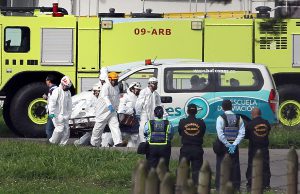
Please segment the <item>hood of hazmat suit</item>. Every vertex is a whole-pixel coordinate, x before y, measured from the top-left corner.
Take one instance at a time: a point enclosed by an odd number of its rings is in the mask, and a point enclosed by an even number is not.
[[[134,112],[136,102],[137,98],[137,96],[132,92],[128,89],[127,90],[127,94],[126,92],[120,100],[119,108],[118,109],[118,113],[131,114],[135,113]]]

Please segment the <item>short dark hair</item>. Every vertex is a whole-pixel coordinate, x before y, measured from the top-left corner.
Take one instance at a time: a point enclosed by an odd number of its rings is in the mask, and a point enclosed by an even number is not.
[[[156,107],[155,107],[154,111],[154,115],[158,118],[160,119],[163,118],[164,110],[162,106],[158,106]]]
[[[224,111],[231,110],[232,110],[232,104],[230,100],[226,99],[227,100],[223,100],[222,104],[222,108]]]
[[[186,107],[188,107],[187,112],[188,114],[193,116],[197,114],[197,106],[194,104],[190,104]]]
[[[54,83],[56,79],[56,77],[55,76],[50,74],[51,75],[49,75],[46,77],[46,81],[51,81],[49,82]]]
[[[197,75],[193,75],[190,80],[191,84],[199,84],[200,83],[200,79]]]

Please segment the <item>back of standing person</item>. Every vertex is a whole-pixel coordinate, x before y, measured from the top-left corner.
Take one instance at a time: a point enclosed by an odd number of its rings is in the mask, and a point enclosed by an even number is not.
[[[45,81],[48,88],[48,94],[44,94],[43,97],[48,103],[46,104],[49,104],[49,100],[51,96],[54,89],[58,87],[54,84],[56,77],[52,75],[48,75],[46,78],[46,81]],[[55,127],[54,126],[51,118],[48,116],[47,122],[45,128],[46,133],[47,137],[47,139],[50,139],[53,133]],[[49,111],[47,106],[47,113],[49,116]]]
[[[216,156],[217,160],[216,165],[216,178],[215,182],[217,191],[219,190],[220,184],[220,179],[221,163],[225,156],[225,154],[229,154],[232,161],[230,181],[232,181],[234,189],[238,191],[240,190],[241,179],[240,166],[239,155],[239,151],[238,146],[245,135],[245,129],[243,120],[239,116],[232,112],[232,104],[230,100],[223,100],[222,104],[222,108],[224,113],[217,118],[216,125],[217,134],[218,136],[217,141],[219,142],[222,152],[216,152]]]
[[[247,181],[247,189],[249,190],[251,189],[252,181],[252,167],[253,159],[258,149],[261,150],[263,157],[263,188],[267,191],[270,187],[270,181],[271,175],[269,162],[270,162],[269,155],[269,151],[268,147],[269,145],[269,140],[268,138],[271,127],[268,121],[263,119],[261,116],[261,112],[259,108],[254,108],[251,112],[252,120],[246,126],[247,135],[249,139],[248,158],[248,166],[246,174]]]
[[[173,129],[170,122],[168,120],[164,120],[163,118],[164,112],[163,108],[161,106],[157,106],[154,110],[154,114],[156,118],[153,120],[149,120],[146,124],[144,128],[144,132],[145,138],[147,141],[149,145],[149,149],[147,154],[145,155],[148,161],[150,169],[151,167],[156,168],[160,158],[164,158],[167,169],[169,169],[169,163],[171,152],[171,141],[173,137],[174,133]]]
[[[205,133],[206,129],[206,126],[203,120],[201,119],[196,118],[197,110],[197,106],[194,104],[189,104],[188,107],[187,114],[188,112],[188,117],[180,120],[178,128],[179,135],[181,136],[181,140],[182,146],[180,150],[180,154],[179,161],[184,157],[186,158],[188,162],[192,169],[192,178],[195,184],[199,183],[198,182],[198,178],[199,172],[203,162],[203,150],[202,146],[203,142],[203,137]]]

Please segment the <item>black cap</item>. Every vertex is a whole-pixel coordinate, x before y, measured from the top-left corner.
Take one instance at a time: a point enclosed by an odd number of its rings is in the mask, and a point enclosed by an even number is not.
[[[56,77],[55,76],[50,74],[50,76],[49,74],[46,78],[46,81],[50,81],[52,83],[55,81]]]
[[[188,111],[187,111],[189,115],[196,115],[197,113],[197,106],[194,104],[190,104],[186,107],[188,107]]]
[[[162,106],[157,106],[154,110],[154,115],[158,118],[163,118],[164,111]]]

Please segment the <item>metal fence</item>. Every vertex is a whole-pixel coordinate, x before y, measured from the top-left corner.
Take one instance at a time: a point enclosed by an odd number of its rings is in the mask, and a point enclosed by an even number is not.
[[[163,159],[161,159],[156,169],[153,168],[148,171],[147,161],[143,160],[140,160],[133,171],[132,178],[132,194],[207,194],[212,193],[211,182],[212,172],[209,163],[205,160],[199,174],[199,181],[197,186],[194,185],[192,179],[189,178],[189,167],[185,158],[183,158],[177,168],[176,177],[172,176],[170,172],[168,172]],[[287,181],[285,185],[287,194],[297,194],[298,184],[298,156],[295,149],[291,148],[287,155],[287,172],[283,175],[287,177]],[[252,172],[252,181],[251,194],[262,194],[263,192],[262,178],[263,174],[263,158],[262,154],[259,150],[253,159]],[[235,192],[232,184],[229,179],[230,177],[230,173],[231,159],[227,154],[221,163],[220,188],[219,194],[232,194]]]

